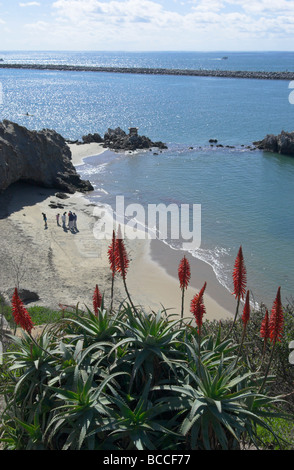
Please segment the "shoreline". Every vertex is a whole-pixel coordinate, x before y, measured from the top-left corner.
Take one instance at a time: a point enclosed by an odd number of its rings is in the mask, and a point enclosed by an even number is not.
[[[67,144],[71,151],[72,158],[71,160],[74,166],[76,167],[84,164],[84,159],[93,156],[97,156],[107,150],[107,149],[103,147],[103,144],[99,143],[92,142],[92,143],[85,144],[67,143]]]
[[[235,300],[229,291],[223,286],[219,282],[211,266],[207,263],[194,257],[188,253],[180,251],[174,250],[170,247],[160,240],[131,240],[129,243],[131,253],[136,253],[131,263],[128,275],[128,282],[130,282],[130,291],[137,293],[139,304],[154,308],[162,305],[168,309],[180,311],[180,307],[181,293],[179,287],[179,282],[177,277],[178,265],[184,254],[189,260],[191,268],[191,282],[185,294],[185,316],[191,316],[189,309],[190,302],[195,294],[200,290],[206,280],[207,282],[207,289],[204,297],[207,304],[207,317],[210,319],[218,319],[230,318],[234,315],[236,306]],[[80,162],[80,157],[87,158],[95,147],[102,152],[107,150],[100,144],[84,144],[84,151],[80,149],[81,145],[72,144],[71,148],[73,157],[73,162]],[[159,287],[158,282],[159,277],[161,282]],[[153,301],[150,300],[152,295]]]
[[[217,317],[219,317],[223,314],[225,315],[228,313],[232,315],[235,313],[236,303],[234,296],[219,282],[211,266],[207,263],[193,256],[189,253],[183,251],[175,250],[170,247],[163,242],[156,240],[151,240],[150,255],[152,260],[162,266],[167,274],[176,278],[178,265],[185,253],[185,255],[189,262],[191,270],[190,286],[194,293],[198,292],[202,288],[205,281],[207,282],[206,293],[212,303],[214,308],[217,313]]]
[[[56,197],[57,191],[21,183],[16,183],[8,188],[0,197],[0,231],[3,239],[0,248],[0,259],[2,268],[0,272],[0,291],[8,301],[7,292],[15,287],[16,274],[15,265],[21,266],[21,278],[20,287],[35,292],[39,295],[39,300],[26,305],[29,306],[44,306],[59,310],[59,304],[76,306],[78,304],[92,308],[92,298],[96,283],[105,297],[105,305],[108,306],[110,299],[111,273],[108,262],[107,251],[111,241],[112,232],[106,240],[94,236],[94,231],[100,234],[99,223],[108,215],[103,205],[93,204],[83,193],[67,194],[65,200]],[[178,265],[183,254],[171,249],[159,240],[126,239],[125,244],[130,260],[130,264],[127,276],[127,284],[134,304],[148,310],[156,311],[163,307],[170,313],[180,316],[181,292],[177,275]],[[235,308],[234,299],[218,281],[211,267],[200,260],[190,259],[192,276],[190,285],[185,293],[185,317],[191,319],[190,302],[206,280],[207,288],[204,298],[206,312],[205,318],[211,320],[219,320],[232,317]],[[84,159],[92,155],[98,156],[107,150],[100,144],[71,144],[72,161],[75,166],[81,165]],[[70,211],[76,212],[78,216],[77,231],[73,232],[56,223],[56,214]],[[115,277],[115,307],[126,298],[123,283],[119,275]],[[48,229],[43,224],[42,211],[48,215]]]
[[[167,246],[163,249],[164,242],[157,240],[152,240],[151,243],[146,241],[141,246],[139,254],[131,265],[128,279],[130,286],[129,290],[136,293],[136,295],[141,301],[143,305],[147,305],[156,311],[161,307],[167,310],[171,314],[179,316],[181,309],[181,292],[177,276],[178,266],[184,254],[179,252],[172,253],[174,250]],[[204,262],[194,263],[192,259],[191,268],[191,281],[185,293],[184,314],[184,319],[192,318],[190,311],[190,304],[192,299],[199,291],[203,285],[206,278],[208,286],[204,295],[204,302],[206,310],[204,320],[221,320],[232,318],[235,306],[233,299],[229,299],[229,293],[222,290],[224,288],[218,282],[212,270],[207,269],[205,278],[196,274],[195,266],[203,274],[205,266]],[[169,256],[163,259],[162,253],[167,253]],[[216,296],[216,290],[217,284],[219,284],[219,288]]]
[[[18,69],[41,70],[87,72],[99,72],[132,74],[163,75],[191,76],[206,77],[233,78],[268,80],[294,80],[294,72],[282,71],[251,71],[215,70],[198,69],[196,70],[186,69],[174,69],[152,68],[138,68],[112,67],[94,66],[70,65],[48,64],[6,64],[0,63],[0,69]]]

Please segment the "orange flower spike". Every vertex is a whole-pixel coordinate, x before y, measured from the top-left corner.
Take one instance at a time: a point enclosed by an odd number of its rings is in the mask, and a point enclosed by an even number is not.
[[[279,286],[277,293],[272,309],[270,318],[269,323],[270,336],[270,340],[274,343],[281,340],[283,328],[284,318],[282,305],[281,300],[280,288]]]
[[[203,322],[203,316],[206,312],[205,306],[203,302],[203,297],[204,293],[207,283],[205,282],[202,288],[199,293],[195,295],[191,302],[191,306],[190,310],[191,312],[194,316],[200,333]]]
[[[101,306],[102,301],[102,297],[99,290],[98,285],[96,285],[95,290],[93,296],[93,306],[96,317],[98,315],[98,311]]]
[[[116,269],[122,276],[125,281],[126,277],[126,276],[129,265],[129,261],[128,257],[122,237],[119,225],[118,233],[115,244],[115,261]]]
[[[247,277],[246,268],[244,263],[244,259],[242,249],[242,247],[240,246],[238,254],[235,261],[234,269],[233,274],[234,290],[233,294],[235,295],[235,298],[242,298],[243,300],[246,291],[246,287]]]
[[[183,289],[187,289],[190,280],[191,274],[190,269],[190,265],[188,259],[184,256],[181,261],[179,265],[178,271],[178,275],[180,283],[180,288]]]
[[[12,314],[14,318],[15,323],[30,334],[32,329],[34,326],[30,316],[28,312],[25,308],[18,294],[18,291],[16,287],[15,289],[12,300]]]
[[[269,319],[269,314],[267,309],[266,312],[261,324],[260,335],[264,340],[265,341],[270,338]]]

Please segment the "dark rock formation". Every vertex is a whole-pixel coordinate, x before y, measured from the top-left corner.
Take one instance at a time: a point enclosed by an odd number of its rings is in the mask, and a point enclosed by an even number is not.
[[[281,154],[285,155],[294,156],[294,132],[287,132],[283,131],[278,135],[276,136],[272,134],[268,134],[262,141],[254,142],[256,148],[267,151]]]
[[[58,198],[61,199],[67,199],[70,197],[65,193],[58,192],[54,195]]]
[[[103,138],[97,133],[93,133],[95,134],[89,134],[82,137],[83,143],[87,144],[90,143],[101,143],[103,142]]]
[[[27,304],[28,303],[37,301],[40,299],[39,295],[35,292],[31,291],[27,289],[18,289],[18,293],[20,298],[23,302]],[[10,288],[6,293],[8,298],[11,299],[13,295],[14,291],[15,288]]]
[[[55,188],[70,193],[77,191],[85,192],[93,190],[91,183],[81,179],[71,161],[71,152],[63,137],[53,130],[45,129],[40,131],[30,130],[10,121],[4,120],[0,125],[0,192],[4,190],[13,183],[19,181],[23,181],[45,187],[50,188]]]
[[[104,146],[113,150],[128,150],[147,149],[152,147],[156,147],[161,149],[165,149],[167,148],[165,144],[161,142],[153,142],[147,137],[138,135],[128,134],[119,127],[115,129],[108,129],[107,133],[104,134]]]

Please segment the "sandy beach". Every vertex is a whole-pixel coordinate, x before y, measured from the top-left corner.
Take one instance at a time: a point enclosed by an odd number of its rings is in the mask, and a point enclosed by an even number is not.
[[[20,279],[20,287],[35,292],[39,295],[39,300],[28,305],[48,306],[59,310],[59,304],[70,305],[92,306],[92,296],[96,283],[105,297],[106,307],[110,299],[111,275],[106,251],[111,240],[95,237],[94,233],[99,233],[102,217],[105,213],[103,206],[94,206],[82,193],[68,194],[65,200],[56,196],[57,191],[19,183],[13,185],[0,196],[0,231],[1,235],[0,256],[1,265],[0,276],[0,292],[5,295],[16,285],[17,275]],[[159,240],[133,240],[125,239],[125,243],[130,259],[130,265],[127,277],[128,287],[135,305],[142,305],[147,312],[151,309],[156,311],[163,306],[169,313],[180,314],[181,294],[177,277],[177,268],[183,253],[171,249]],[[189,256],[192,274],[190,286],[185,295],[185,316],[191,318],[189,310],[191,300],[206,280],[207,286],[205,298],[206,318],[219,320],[232,316],[235,306],[234,297],[219,284],[213,271],[207,264]],[[105,150],[101,144],[70,144],[73,164],[78,167],[86,157],[100,154]],[[71,211],[77,214],[77,231],[71,231],[57,224],[56,215]],[[117,304],[126,298],[121,279],[116,275],[115,286],[115,297]],[[43,211],[47,215],[48,221],[46,229],[42,215]]]
[[[98,155],[102,153],[106,150],[103,146],[103,144],[99,143],[91,142],[93,143],[83,144],[79,145],[75,143],[69,143],[68,145],[71,151],[73,164],[76,166],[83,164],[83,162],[84,158]]]

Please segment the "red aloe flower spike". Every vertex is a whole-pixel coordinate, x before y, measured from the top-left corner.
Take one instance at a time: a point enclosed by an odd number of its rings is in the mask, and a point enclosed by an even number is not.
[[[108,248],[108,257],[113,278],[115,275],[116,268],[115,261],[115,243],[116,245],[115,231],[113,230],[112,242],[110,246]]]
[[[94,311],[96,316],[98,316],[98,311],[101,306],[102,301],[102,297],[99,290],[97,283],[95,289],[93,296],[93,305]]]
[[[187,289],[191,275],[190,269],[190,265],[188,259],[184,256],[181,261],[179,265],[178,271],[178,275],[180,283],[180,288],[183,289]]]
[[[178,275],[180,283],[180,287],[182,291],[181,313],[181,322],[182,322],[184,311],[184,290],[187,289],[189,282],[191,274],[190,270],[190,266],[189,262],[185,256],[184,256],[181,261],[178,268]]]
[[[244,328],[245,329],[250,318],[250,310],[249,293],[249,289],[247,292],[246,299],[243,311],[242,320],[243,320]]]
[[[275,350],[276,342],[281,340],[282,333],[284,320],[283,315],[283,310],[281,300],[280,288],[279,286],[276,296],[272,309],[271,314],[269,321],[269,333],[270,339],[273,343],[273,345],[266,372],[264,378],[263,382],[260,387],[259,394],[261,392],[266,382],[267,378],[270,368]]]
[[[207,283],[205,282],[202,288],[199,293],[195,295],[191,302],[191,307],[190,311],[194,315],[198,328],[199,332],[199,336],[200,335],[203,322],[203,316],[206,312],[205,305],[204,307],[203,301],[203,297],[204,293]]]
[[[25,308],[18,294],[18,291],[16,287],[15,289],[12,300],[12,313],[16,324],[26,331],[30,334],[32,329],[34,326],[30,316],[28,312]]]
[[[233,274],[234,290],[233,294],[236,298],[240,299],[241,297],[243,300],[246,290],[246,277],[247,277],[245,264],[244,263],[243,253],[242,250],[242,246],[240,246],[238,254],[235,261],[234,269]]]
[[[125,280],[129,264],[129,260],[128,257],[121,234],[120,226],[119,225],[117,238],[115,244],[115,263],[116,269],[122,276],[124,280]]]
[[[129,265],[129,259],[125,247],[124,243],[122,239],[121,228],[119,224],[115,245],[115,261],[116,271],[118,271],[122,276],[125,290],[130,303],[134,311],[137,313],[137,311],[133,303],[127,287],[126,280],[126,276]]]
[[[279,286],[277,293],[272,309],[270,318],[269,323],[270,335],[270,339],[275,345],[276,341],[281,341],[281,339],[283,328],[284,319],[283,316],[283,310],[281,300],[280,288]]]
[[[225,339],[225,340],[230,336],[236,322],[238,315],[240,300],[242,297],[242,300],[246,291],[246,270],[243,257],[242,246],[240,246],[235,262],[233,273],[234,290],[233,294],[237,300],[235,315],[230,329]]]
[[[113,302],[114,292],[114,281],[116,269],[115,256],[115,250],[116,242],[115,231],[113,230],[112,242],[108,249],[108,257],[112,274],[111,294],[111,298],[110,311],[112,311]]]
[[[267,309],[266,308],[266,312],[261,324],[260,334],[261,338],[264,338],[265,343],[270,337],[269,320],[269,314]]]

